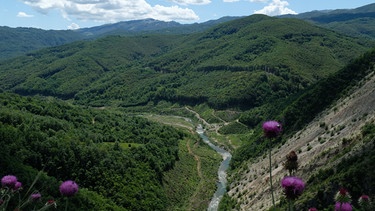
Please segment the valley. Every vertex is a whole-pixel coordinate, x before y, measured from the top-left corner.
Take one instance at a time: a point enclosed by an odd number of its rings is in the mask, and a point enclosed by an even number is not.
[[[349,11],[313,12],[296,16],[272,17],[257,14],[245,17],[229,17],[202,24],[183,25],[150,20],[119,23],[72,32],[0,28],[0,35],[6,36],[8,41],[0,43],[0,48],[10,56],[0,54],[0,137],[1,151],[0,171],[2,175],[14,174],[24,185],[22,191],[35,188],[43,197],[39,205],[45,205],[46,201],[53,200],[60,206],[66,201],[57,190],[61,181],[74,180],[80,187],[79,192],[69,200],[69,210],[171,210],[250,210],[269,211],[271,207],[267,151],[269,146],[264,137],[262,123],[269,120],[280,121],[283,133],[272,141],[272,170],[277,210],[285,210],[289,206],[279,182],[289,173],[284,169],[286,155],[293,150],[298,154],[298,169],[295,174],[305,182],[306,187],[302,195],[292,202],[295,210],[307,210],[312,207],[322,210],[332,210],[335,204],[335,195],[340,188],[346,188],[352,196],[351,205],[358,209],[360,205],[357,200],[364,193],[374,198],[375,158],[373,154],[375,135],[375,44],[371,12],[375,12],[374,4],[351,10],[353,15],[347,15]],[[11,199],[8,206],[16,206],[17,200]],[[28,38],[33,44],[28,51]],[[25,209],[32,209],[30,204],[26,204]],[[129,26],[135,31],[126,31]]]

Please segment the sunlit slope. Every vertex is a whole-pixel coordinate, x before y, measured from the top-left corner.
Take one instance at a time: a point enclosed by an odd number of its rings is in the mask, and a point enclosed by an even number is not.
[[[10,90],[23,95],[32,95],[36,94],[60,97],[64,99],[74,99],[77,103],[96,106],[111,105],[129,106],[142,105],[164,101],[175,103],[195,105],[201,103],[207,103],[214,108],[242,107],[253,107],[276,99],[283,98],[299,91],[341,68],[351,60],[369,49],[371,44],[335,33],[300,20],[271,18],[263,15],[255,15],[225,23],[204,32],[190,35],[149,35],[129,37],[113,36],[89,42],[79,42],[36,52],[0,64],[1,89]]]

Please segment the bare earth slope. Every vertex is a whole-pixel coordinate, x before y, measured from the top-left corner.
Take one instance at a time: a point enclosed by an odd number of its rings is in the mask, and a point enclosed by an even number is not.
[[[340,158],[353,154],[363,143],[356,138],[360,136],[360,129],[366,123],[371,122],[375,122],[375,75],[373,71],[351,95],[340,100],[330,109],[324,112],[307,126],[292,137],[281,147],[273,149],[272,154],[273,171],[272,171],[275,190],[275,199],[277,200],[281,197],[280,181],[287,173],[282,164],[285,160],[285,156],[291,151],[296,151],[298,155],[299,167],[296,175],[302,178],[306,181],[313,173],[325,168],[331,167],[337,163],[339,159],[332,163],[328,160],[340,152],[346,147],[343,140],[352,140],[355,145],[350,152]],[[256,211],[267,210],[271,207],[271,195],[269,189],[269,161],[265,151],[264,156],[259,158],[254,162],[249,163],[236,175],[237,179],[230,185],[229,196],[233,197],[241,206],[240,210],[252,210]]]

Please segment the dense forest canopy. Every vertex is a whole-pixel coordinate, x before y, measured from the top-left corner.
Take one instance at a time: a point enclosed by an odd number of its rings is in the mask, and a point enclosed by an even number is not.
[[[164,101],[181,104],[194,105],[205,103],[216,109],[234,108],[249,109],[303,90],[317,81],[337,71],[350,61],[371,48],[373,42],[347,37],[296,19],[283,19],[273,18],[262,15],[255,15],[221,24],[204,32],[190,35],[149,35],[129,37],[113,36],[87,42],[77,42],[72,44],[46,49],[0,63],[1,89],[15,92],[22,95],[35,95],[54,96],[64,99],[72,99],[76,104],[95,106],[119,105],[123,107],[129,107]]]
[[[0,98],[1,111],[0,118],[0,139],[2,147],[1,154],[1,170],[3,174],[18,173],[18,177],[24,181],[32,181],[33,178],[27,178],[39,170],[45,171],[49,177],[39,182],[44,185],[41,190],[43,194],[56,196],[55,191],[48,188],[46,179],[54,184],[61,180],[73,179],[81,186],[91,191],[85,194],[96,193],[100,199],[107,202],[101,206],[106,207],[114,203],[119,206],[129,210],[148,210],[152,207],[162,210],[166,205],[166,197],[161,186],[163,172],[173,168],[174,162],[178,159],[178,142],[186,135],[170,127],[151,122],[141,117],[131,116],[117,112],[109,112],[105,110],[81,108],[52,98],[23,97],[13,94],[1,93]],[[90,210],[99,208],[83,196],[76,200],[88,200],[80,209],[81,210],[85,207]]]

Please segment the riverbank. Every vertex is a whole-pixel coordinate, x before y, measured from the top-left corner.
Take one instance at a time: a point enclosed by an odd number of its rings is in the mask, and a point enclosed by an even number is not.
[[[166,191],[169,202],[168,210],[172,211],[179,210],[206,210],[210,203],[217,189],[218,173],[218,169],[223,159],[222,156],[215,151],[206,143],[202,139],[195,131],[196,125],[190,120],[186,118],[178,116],[173,116],[153,115],[143,115],[148,119],[183,129],[188,134],[186,138],[179,143],[179,159],[175,164],[174,168],[163,175],[163,185]]]
[[[219,154],[221,155],[223,160],[220,164],[218,171],[218,174],[217,189],[212,198],[207,210],[210,211],[217,211],[221,200],[226,193],[227,192],[226,188],[227,184],[227,169],[229,168],[229,164],[231,160],[232,156],[229,152],[220,147],[213,144],[206,135],[201,125],[198,125],[196,132],[200,135],[201,139],[209,146]]]

